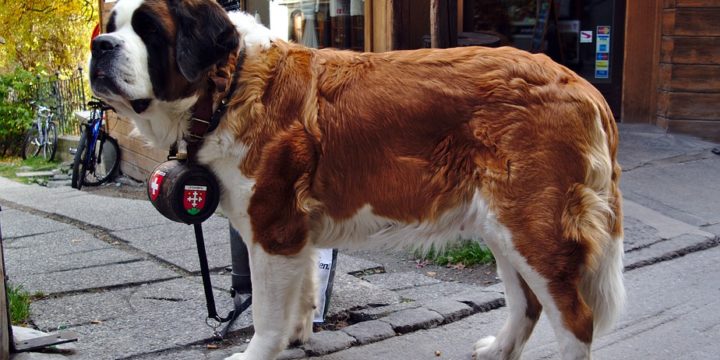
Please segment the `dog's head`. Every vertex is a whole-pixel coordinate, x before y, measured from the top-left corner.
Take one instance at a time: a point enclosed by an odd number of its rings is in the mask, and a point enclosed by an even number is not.
[[[198,90],[207,81],[207,73],[213,66],[226,60],[229,54],[237,50],[240,43],[240,35],[222,7],[212,0],[119,0],[113,9],[107,23],[106,33],[95,38],[92,43],[92,57],[90,65],[90,79],[93,92],[118,110],[121,114],[134,118],[144,118],[150,120],[154,103],[181,103],[195,97]]]

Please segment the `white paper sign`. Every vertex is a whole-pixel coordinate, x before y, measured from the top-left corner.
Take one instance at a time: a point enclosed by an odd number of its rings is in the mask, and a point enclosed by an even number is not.
[[[593,37],[593,31],[591,30],[587,31],[580,31],[580,43],[592,43]]]
[[[317,249],[318,257],[318,270],[317,274],[318,280],[318,290],[317,305],[314,317],[314,322],[319,323],[324,322],[323,314],[325,313],[326,293],[331,272],[333,256],[333,249]]]

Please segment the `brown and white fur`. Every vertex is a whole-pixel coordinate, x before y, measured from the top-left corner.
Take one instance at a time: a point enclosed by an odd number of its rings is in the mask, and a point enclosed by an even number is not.
[[[483,338],[475,344],[473,356],[478,359],[518,359],[542,310],[553,325],[563,359],[589,359],[593,337],[610,326],[625,302],[622,275],[623,236],[616,125],[603,96],[586,81],[543,55],[534,55],[511,48],[465,48],[368,53],[312,49],[275,39],[249,16],[238,13],[227,16],[213,0],[120,0],[112,13],[108,33],[94,40],[91,79],[94,91],[124,115],[133,119],[139,131],[154,147],[167,148],[186,134],[191,108],[203,91],[211,91],[217,101],[226,93],[239,51],[246,52],[236,91],[218,128],[206,136],[197,159],[215,172],[223,187],[221,206],[248,245],[252,270],[254,335],[246,351],[231,359],[273,359],[291,341],[309,338],[314,304],[314,247],[440,247],[457,238],[481,240],[492,250],[506,290],[509,318],[496,337]]]

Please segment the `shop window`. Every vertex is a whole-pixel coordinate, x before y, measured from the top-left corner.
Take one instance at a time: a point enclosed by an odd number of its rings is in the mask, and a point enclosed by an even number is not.
[[[311,47],[320,48],[331,47],[341,49],[350,49],[363,52],[364,46],[364,0],[274,0],[270,5],[270,28],[277,35],[288,40]]]

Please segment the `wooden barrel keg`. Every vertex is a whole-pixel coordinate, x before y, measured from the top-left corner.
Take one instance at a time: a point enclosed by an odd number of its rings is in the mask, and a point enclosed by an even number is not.
[[[184,161],[172,160],[158,165],[151,174],[147,183],[147,191],[149,199],[158,211],[171,220],[187,224],[199,224],[211,216],[218,206],[220,194],[220,187],[213,173],[203,166],[196,164],[190,164]]]

